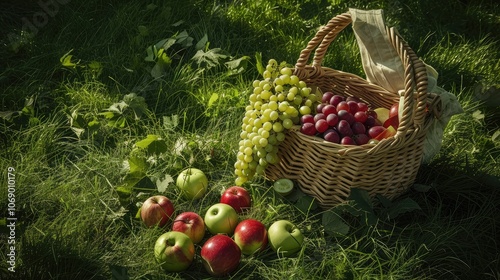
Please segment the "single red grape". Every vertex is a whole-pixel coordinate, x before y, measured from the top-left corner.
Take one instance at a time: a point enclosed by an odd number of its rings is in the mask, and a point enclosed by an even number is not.
[[[350,137],[348,136],[344,136],[341,140],[340,144],[347,145],[354,145],[356,144],[354,140]]]
[[[336,107],[336,108],[338,112],[342,110],[344,110],[349,111],[350,109],[350,108],[346,101],[341,101]]]
[[[316,122],[321,119],[326,119],[326,118],[325,114],[321,113],[318,113],[314,115],[314,122]]]
[[[329,104],[325,106],[322,109],[322,113],[326,116],[330,115],[331,114],[337,114],[337,111],[335,106]]]
[[[355,113],[354,116],[355,121],[358,122],[365,123],[368,117],[368,116],[365,111],[359,111]]]
[[[320,119],[315,123],[315,127],[317,132],[322,133],[326,131],[329,127],[329,126],[326,120],[324,119]]]
[[[327,116],[326,119],[327,122],[330,127],[334,127],[338,124],[339,120],[338,115],[336,114],[331,114]]]
[[[322,103],[329,103],[330,99],[335,95],[331,92],[325,92],[324,94],[323,92],[322,99]]]
[[[330,128],[324,132],[324,136],[323,137],[326,141],[334,143],[340,143],[340,136],[336,130]]]
[[[308,123],[314,123],[314,116],[310,114],[306,115],[302,115],[300,120],[301,124]]]
[[[330,99],[329,104],[330,104],[334,106],[336,106],[342,101],[344,101],[344,97],[340,95],[335,95]]]
[[[314,135],[316,134],[316,130],[315,125],[314,123],[303,123],[300,130],[303,134],[310,135]]]

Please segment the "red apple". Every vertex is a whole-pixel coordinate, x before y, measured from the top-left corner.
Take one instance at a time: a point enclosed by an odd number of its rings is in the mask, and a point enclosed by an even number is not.
[[[390,126],[394,126],[392,127],[397,128],[399,125],[399,120],[398,115],[394,115],[396,116],[389,117],[384,123],[383,126],[387,128]]]
[[[206,241],[203,246],[200,254],[202,258],[202,262],[207,272],[213,276],[219,277],[227,275],[237,269],[239,265],[241,257],[241,250],[237,244],[229,236],[221,234],[217,234]]]
[[[266,246],[268,241],[267,234],[266,226],[259,221],[254,219],[247,219],[239,223],[236,228],[234,234],[234,240],[241,250],[244,255],[250,255],[258,251],[262,251]]]
[[[173,222],[172,227],[172,231],[182,232],[189,236],[192,241],[196,244],[200,242],[203,238],[205,234],[205,224],[203,218],[195,212],[183,212],[176,217]]]
[[[242,211],[251,207],[251,197],[249,193],[245,188],[238,186],[232,186],[225,190],[221,197],[220,202],[227,204],[231,206],[235,209],[237,213],[241,213]]]
[[[389,126],[388,128],[381,133],[375,137],[373,138],[375,139],[380,141],[380,140],[391,137],[395,135],[396,135],[397,131],[393,126]]]
[[[174,211],[174,207],[172,202],[166,197],[161,195],[156,195],[147,199],[143,204],[140,210],[140,215],[142,220],[147,227],[152,227],[156,225],[162,227],[166,225],[172,215]]]
[[[195,249],[192,241],[185,233],[171,231],[163,234],[159,237],[155,243],[154,250],[154,255],[157,262],[161,264],[162,268],[171,272],[178,272],[187,269],[191,264],[195,255]]]
[[[389,111],[389,116],[390,118],[396,116],[398,116],[399,104],[399,102],[395,102],[397,103],[394,103],[391,107]]]

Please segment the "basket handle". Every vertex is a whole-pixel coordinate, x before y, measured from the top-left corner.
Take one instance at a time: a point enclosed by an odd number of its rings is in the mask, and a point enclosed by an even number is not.
[[[425,65],[418,57],[415,53],[394,29],[386,27],[390,42],[398,54],[403,64],[405,71],[404,107],[395,139],[405,135],[408,128],[412,126],[416,129],[424,126],[427,109],[427,73]],[[324,26],[315,35],[309,42],[306,48],[302,50],[295,66],[295,74],[301,79],[315,78],[322,75],[324,71],[321,65],[327,50],[329,46],[342,30],[352,22],[352,18],[350,13],[344,13],[334,17]],[[312,67],[307,66],[312,50],[315,50]]]

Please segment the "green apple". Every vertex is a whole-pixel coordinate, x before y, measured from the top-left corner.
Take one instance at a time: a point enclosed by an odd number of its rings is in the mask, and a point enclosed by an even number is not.
[[[225,234],[232,235],[239,221],[239,217],[235,209],[229,205],[224,203],[218,203],[211,206],[207,211],[204,218],[205,224],[210,233],[215,234]]]
[[[268,232],[268,239],[270,247],[276,252],[284,256],[290,256],[297,252],[301,249],[303,243],[304,237],[300,230],[291,222],[287,220],[280,220],[275,222],[269,227]]]
[[[198,199],[202,197],[206,193],[208,185],[208,180],[204,172],[198,169],[194,168],[187,168],[181,172],[177,178],[176,183],[178,188],[184,196],[188,199]]]
[[[170,272],[178,272],[187,269],[191,264],[194,258],[195,252],[194,244],[190,238],[184,233],[175,231],[171,231],[161,235],[157,240],[154,247],[154,255],[157,262],[161,264],[162,268]]]

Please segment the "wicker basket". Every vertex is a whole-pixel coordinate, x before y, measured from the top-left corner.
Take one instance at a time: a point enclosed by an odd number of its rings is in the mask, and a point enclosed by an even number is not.
[[[379,194],[392,199],[403,193],[413,184],[420,165],[423,153],[423,142],[430,122],[438,112],[438,96],[427,93],[427,75],[425,66],[402,38],[391,28],[386,28],[387,34],[403,63],[405,71],[404,109],[401,116],[400,123],[395,136],[383,140],[376,144],[367,144],[359,146],[346,146],[325,141],[318,137],[301,134],[297,125],[287,132],[285,140],[280,144],[279,151],[280,163],[266,167],[266,175],[268,179],[288,178],[296,181],[303,192],[317,199],[322,208],[329,208],[345,201],[353,187],[367,190],[372,197]],[[344,28],[352,22],[350,14],[346,13],[332,18],[315,36],[302,51],[294,69],[294,74],[310,86],[319,88],[322,92],[329,91],[346,96],[356,96],[373,108],[380,107],[390,108],[391,105],[399,100],[399,95],[388,91],[377,85],[368,82],[359,76],[321,66],[325,54],[330,44]],[[313,50],[315,50],[312,65],[306,65]]]

